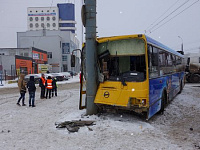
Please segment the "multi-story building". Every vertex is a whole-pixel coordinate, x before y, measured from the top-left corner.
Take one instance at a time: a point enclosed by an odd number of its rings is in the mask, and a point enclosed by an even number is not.
[[[75,33],[76,28],[75,27],[76,22],[75,19],[75,15],[74,4],[69,3],[65,3],[63,4],[57,4],[57,7],[29,7],[27,10],[27,20],[28,30],[31,31],[39,30],[43,29],[52,30],[71,31],[73,33]]]
[[[30,47],[36,47],[40,49],[47,51],[48,57],[48,64],[52,65],[52,72],[71,71],[79,71],[80,69],[79,65],[75,67],[71,68],[71,55],[73,50],[79,48],[79,42],[77,38],[75,33],[76,29],[75,26],[76,22],[75,19],[75,15],[74,4],[69,3],[57,4],[57,7],[31,7],[27,9],[27,15],[28,31],[24,32],[17,32],[17,48]],[[76,59],[78,64],[80,59]]]
[[[54,30],[58,30],[59,25],[58,21],[59,21],[58,11],[58,7],[29,7],[27,10],[27,16],[28,14],[27,20],[28,30],[39,30],[43,29]]]

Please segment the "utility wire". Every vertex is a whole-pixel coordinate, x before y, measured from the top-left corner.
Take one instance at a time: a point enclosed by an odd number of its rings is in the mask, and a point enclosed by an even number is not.
[[[178,7],[168,15],[165,17],[160,21],[152,27],[149,29],[150,34],[151,32],[151,30],[155,27],[157,26],[166,19],[174,13],[179,9],[185,5],[185,4],[189,2],[189,0],[186,1]]]
[[[162,24],[158,27],[150,32],[151,33],[155,31],[170,21],[179,15],[192,6],[200,0],[198,0],[196,1],[190,5],[180,12],[170,19]]]
[[[179,0],[178,0],[170,6],[165,12],[152,23],[145,29],[145,34],[147,30],[155,23],[163,16],[176,4]]]

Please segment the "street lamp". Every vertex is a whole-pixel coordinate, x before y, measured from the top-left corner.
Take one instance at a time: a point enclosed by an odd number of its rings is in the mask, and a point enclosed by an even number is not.
[[[182,42],[181,46],[181,50],[183,53],[183,40],[179,35],[178,38],[180,38]]]

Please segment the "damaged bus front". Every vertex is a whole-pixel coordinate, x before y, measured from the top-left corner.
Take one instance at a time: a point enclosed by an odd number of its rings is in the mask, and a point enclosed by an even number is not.
[[[105,38],[101,38],[97,40],[98,42],[97,48],[98,50],[98,63],[100,83],[97,92],[95,99],[95,102],[100,108],[104,106],[113,106],[117,107],[121,109],[126,109],[134,111],[140,113],[147,113],[149,105],[149,90],[148,73],[147,60],[148,62],[146,46],[147,48],[146,40],[144,35],[132,35],[130,36],[124,36]]]

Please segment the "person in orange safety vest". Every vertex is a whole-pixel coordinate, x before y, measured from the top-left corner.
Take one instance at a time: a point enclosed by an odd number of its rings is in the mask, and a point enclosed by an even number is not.
[[[46,86],[47,91],[46,94],[46,100],[48,96],[49,93],[49,100],[51,98],[51,94],[53,87],[52,83],[52,79],[51,76],[48,76],[48,77],[45,84]]]
[[[40,80],[39,81],[39,85],[41,88],[41,93],[40,98],[43,99],[45,98],[45,85],[46,81],[45,76],[46,75],[42,74]]]

